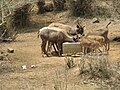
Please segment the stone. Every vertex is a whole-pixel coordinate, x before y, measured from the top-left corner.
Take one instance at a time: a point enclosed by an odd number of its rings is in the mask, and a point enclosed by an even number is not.
[[[63,50],[63,55],[73,55],[77,53],[80,53],[82,50],[82,45],[81,47],[80,42],[65,42],[65,44],[64,42],[62,46]]]
[[[99,23],[100,22],[97,18],[93,18],[92,21],[92,23]]]
[[[14,53],[14,49],[10,48],[7,48],[7,52],[10,53]]]

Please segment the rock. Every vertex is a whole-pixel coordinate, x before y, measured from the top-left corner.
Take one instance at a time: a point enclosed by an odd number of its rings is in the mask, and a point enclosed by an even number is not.
[[[83,81],[83,84],[88,84],[88,82],[87,81]]]
[[[92,23],[99,23],[100,22],[97,18],[93,18],[92,21]]]
[[[31,65],[31,68],[35,68],[37,66],[35,65]]]
[[[10,53],[14,53],[14,49],[10,48],[7,48],[7,52]]]
[[[91,84],[90,82],[90,85],[94,85],[96,84],[92,82]]]
[[[68,55],[66,56],[75,55],[76,53],[80,53],[82,51],[82,47],[80,43],[81,42],[67,42],[63,43],[63,47],[62,45],[63,51],[63,55]]]
[[[120,42],[120,36],[117,37],[116,35],[115,39],[114,37],[112,41]]]
[[[22,69],[25,70],[27,69],[26,65],[22,65]]]

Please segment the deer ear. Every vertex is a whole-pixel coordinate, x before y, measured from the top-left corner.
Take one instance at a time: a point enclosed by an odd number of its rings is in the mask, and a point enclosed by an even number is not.
[[[82,34],[82,36],[85,36],[85,34]]]
[[[78,28],[79,28],[79,25],[75,26]]]
[[[85,26],[82,27],[85,28]]]

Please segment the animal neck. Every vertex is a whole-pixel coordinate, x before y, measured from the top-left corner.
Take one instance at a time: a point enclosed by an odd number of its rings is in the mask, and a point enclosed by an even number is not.
[[[74,42],[74,41],[73,37],[68,37],[64,39],[66,40],[64,41],[69,42]]]

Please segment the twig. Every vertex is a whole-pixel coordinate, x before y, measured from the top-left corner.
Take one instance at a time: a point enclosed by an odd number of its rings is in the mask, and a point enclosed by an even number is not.
[[[4,21],[4,11],[2,7],[3,7],[3,0],[1,2],[1,12],[2,24]]]
[[[11,15],[11,12],[9,4],[8,4],[4,1],[7,6],[8,10],[9,10],[9,15],[8,13],[7,17]],[[11,1],[12,1],[13,0],[11,0]]]
[[[5,21],[1,23],[0,24],[1,27],[5,22]]]
[[[65,67],[65,90],[67,90],[68,87],[67,82],[68,82],[67,75],[67,69]]]
[[[31,12],[35,5],[32,5],[28,12]]]
[[[0,38],[2,39],[5,34],[7,30],[5,29],[3,33]]]
[[[13,1],[11,0],[10,1],[0,8],[4,8],[5,7],[9,5],[7,4],[9,4]]]
[[[118,9],[116,9],[117,12],[120,16],[120,11],[119,13]]]

